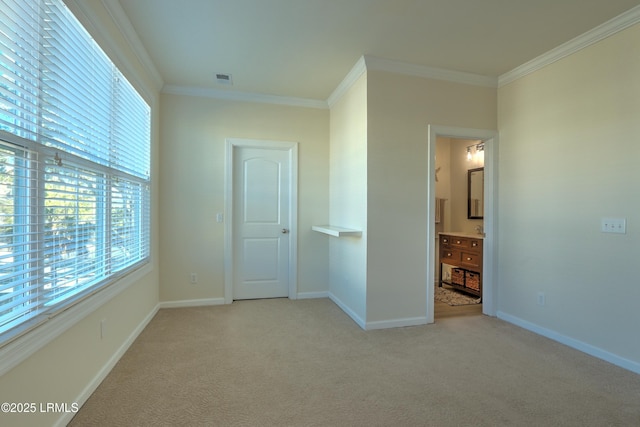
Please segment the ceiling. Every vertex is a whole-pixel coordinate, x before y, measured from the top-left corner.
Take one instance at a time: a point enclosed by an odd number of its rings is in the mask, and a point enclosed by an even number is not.
[[[363,54],[405,63],[494,77],[501,75],[640,4],[639,0],[181,0],[119,0],[120,5],[166,85],[194,89],[220,90],[318,100],[326,100]],[[216,83],[215,72],[232,74],[233,86]]]

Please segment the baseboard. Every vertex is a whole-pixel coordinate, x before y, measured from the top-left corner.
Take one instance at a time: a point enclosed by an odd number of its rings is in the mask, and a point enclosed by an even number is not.
[[[380,321],[366,322],[366,330],[384,329],[391,328],[404,327],[413,326],[424,325],[428,323],[426,317],[416,317],[412,318],[405,318]]]
[[[517,317],[503,312],[498,312],[497,317],[505,321],[570,347],[587,354],[638,374],[640,374],[640,363],[626,359],[602,349],[572,338],[568,337],[557,332],[540,326]]]
[[[366,330],[366,322],[361,318],[352,310],[339,299],[334,295],[330,292],[328,292],[328,297],[341,309],[350,317],[352,318],[357,325]]]
[[[360,317],[352,310],[332,293],[328,292],[328,297],[350,317],[364,330],[370,330],[392,328],[412,326],[423,325],[428,323],[426,317],[405,318],[381,321],[367,322]]]
[[[297,299],[310,299],[327,298],[329,297],[329,293],[328,291],[325,291],[321,292],[308,292],[298,293],[297,295]]]
[[[83,405],[98,387],[129,348],[157,313],[160,307],[157,304],[151,311],[133,331],[125,341],[111,357],[75,400],[79,407]],[[76,413],[70,412],[62,415],[54,425],[62,427],[67,425]]]
[[[211,298],[209,299],[180,300],[172,301],[164,301],[159,303],[159,308],[170,308],[193,307],[202,306],[225,305],[225,298]]]

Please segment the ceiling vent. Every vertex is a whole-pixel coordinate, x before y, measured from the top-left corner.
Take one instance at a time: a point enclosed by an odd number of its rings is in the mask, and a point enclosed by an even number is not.
[[[233,83],[232,77],[231,74],[219,73],[215,73],[215,78],[217,83],[227,85],[232,85]]]

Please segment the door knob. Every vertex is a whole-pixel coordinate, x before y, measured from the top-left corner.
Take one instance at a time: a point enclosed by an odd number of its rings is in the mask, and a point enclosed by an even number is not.
[[[285,228],[284,228],[281,230],[282,234],[286,234],[289,233],[289,230]]]

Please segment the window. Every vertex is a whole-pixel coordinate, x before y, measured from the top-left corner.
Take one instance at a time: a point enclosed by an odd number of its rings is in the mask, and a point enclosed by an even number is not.
[[[112,282],[115,278],[149,261],[150,244],[150,108],[83,28],[61,0],[2,0],[0,11],[0,344],[44,321],[89,294]]]

